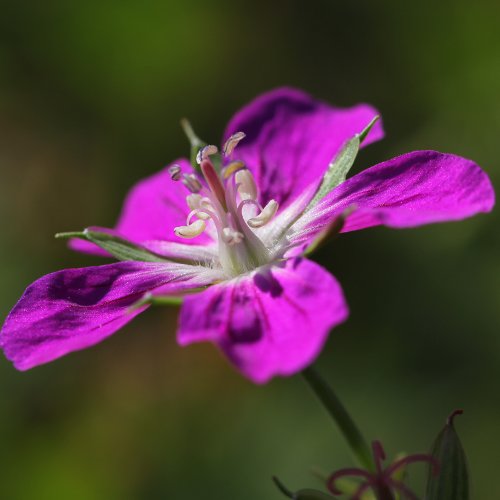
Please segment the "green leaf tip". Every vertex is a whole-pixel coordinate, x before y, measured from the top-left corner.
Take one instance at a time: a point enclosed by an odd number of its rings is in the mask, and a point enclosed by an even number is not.
[[[180,121],[181,126],[192,147],[199,148],[207,144],[199,138],[196,134],[191,124],[187,118],[182,118]]]
[[[86,239],[84,235],[86,233],[82,232],[78,232],[74,231],[76,232],[63,232],[57,233],[53,236],[57,239],[64,239],[77,238],[81,238]]]
[[[190,150],[190,162],[192,166],[195,170],[199,170],[199,166],[196,160],[197,155],[199,150],[203,147],[207,145],[207,143],[199,138],[195,132],[190,122],[186,118],[182,118],[180,121],[181,126],[185,134],[189,141],[191,147]]]
[[[321,183],[316,193],[306,210],[313,207],[331,191],[345,181],[348,173],[353,165],[359,150],[360,142],[359,136],[355,135],[354,137],[346,142],[335,157],[330,163]]]
[[[80,232],[68,232],[58,233],[54,236],[58,239],[78,238],[93,243],[106,251],[113,257],[121,261],[130,261],[153,262],[163,263],[168,262],[186,262],[180,259],[170,259],[154,253],[141,246],[109,233],[94,230],[89,227]]]
[[[371,130],[375,124],[380,118],[380,116],[376,115],[363,130],[362,132],[358,134],[358,136],[360,144],[364,141]]]
[[[128,312],[131,313],[142,307],[146,305],[161,306],[178,306],[182,304],[183,298],[175,296],[154,296],[152,293],[148,292],[143,295],[143,297],[134,303],[128,308]]]
[[[464,409],[456,409],[447,417],[446,424],[449,426],[453,426],[454,418],[459,415],[462,415],[464,411],[462,410]]]
[[[445,426],[438,435],[433,445],[432,451],[432,455],[438,462],[440,466],[438,474],[433,474],[429,468],[426,491],[426,500],[469,500],[469,480],[467,468],[467,462],[464,450],[458,435],[453,425],[455,417],[462,414],[464,410],[455,410],[447,417]]]
[[[318,202],[330,192],[345,181],[348,173],[352,167],[359,151],[361,144],[366,138],[373,127],[380,117],[377,114],[360,133],[356,134],[350,139],[346,141],[337,154],[331,161],[316,193],[306,209],[308,210],[318,204]]]

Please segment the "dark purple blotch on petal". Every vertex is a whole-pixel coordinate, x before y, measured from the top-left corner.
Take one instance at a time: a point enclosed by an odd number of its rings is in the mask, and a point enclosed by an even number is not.
[[[238,131],[242,131],[247,135],[238,145],[234,152],[234,157],[245,162],[255,176],[261,195],[260,201],[264,207],[271,199],[276,200],[282,209],[291,203],[309,187],[320,182],[330,162],[336,155],[344,143],[363,130],[374,117],[379,114],[377,110],[367,104],[359,104],[350,108],[336,108],[315,99],[306,93],[292,88],[279,88],[259,96],[241,109],[230,121],[224,135],[223,141]],[[377,122],[364,141],[365,145],[384,137],[381,123]]]
[[[31,284],[8,316],[0,333],[0,347],[18,369],[25,370],[53,360],[70,352],[91,346],[103,340],[123,326],[148,306],[130,308],[147,293],[173,295],[212,283],[215,273],[191,266],[167,263],[121,262],[92,268],[62,270],[45,276]]]
[[[320,352],[331,328],[345,320],[348,314],[347,306],[340,286],[329,273],[316,264],[306,259],[292,259],[277,266],[213,286],[199,294],[185,298],[181,312],[178,339],[181,345],[208,340],[218,345],[235,366],[254,382],[263,383],[277,375],[285,376],[300,371],[312,362]]]
[[[284,291],[282,286],[276,278],[272,272],[271,268],[265,268],[255,273],[253,280],[255,285],[258,289],[264,293],[267,293],[274,297],[280,296]]]

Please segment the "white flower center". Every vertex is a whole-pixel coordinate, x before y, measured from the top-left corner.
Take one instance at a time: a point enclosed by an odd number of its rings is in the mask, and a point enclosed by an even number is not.
[[[195,238],[205,231],[210,219],[214,224],[218,239],[220,265],[228,276],[233,277],[269,263],[272,259],[270,251],[256,234],[255,229],[262,227],[272,220],[278,209],[278,203],[274,200],[269,201],[264,208],[258,203],[258,190],[253,175],[241,161],[231,162],[218,173],[209,157],[217,152],[217,147],[209,145],[199,151],[197,158],[205,182],[205,186],[195,174],[182,174],[178,166],[171,167],[172,180],[180,180],[191,193],[185,198],[190,211],[185,225],[174,229],[176,235],[182,238]],[[230,156],[239,141],[245,136],[240,132],[228,138],[224,150],[224,156]]]

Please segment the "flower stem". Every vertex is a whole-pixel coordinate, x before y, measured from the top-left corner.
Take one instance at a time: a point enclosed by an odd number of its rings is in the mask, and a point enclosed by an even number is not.
[[[370,448],[357,426],[335,393],[322,377],[318,374],[314,368],[309,367],[302,371],[303,377],[326,409],[333,418],[344,437],[347,441],[354,455],[361,465],[370,471],[374,471],[374,465]]]

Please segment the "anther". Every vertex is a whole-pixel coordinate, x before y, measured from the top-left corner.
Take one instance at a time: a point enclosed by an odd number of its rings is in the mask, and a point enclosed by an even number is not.
[[[227,141],[226,141],[224,145],[223,150],[225,156],[230,156],[234,150],[235,148],[242,139],[245,138],[246,134],[242,132],[237,132],[229,137]]]
[[[247,169],[241,169],[236,172],[235,177],[236,184],[238,185],[238,191],[242,200],[256,200],[258,195],[257,189],[254,178],[251,172]]]
[[[202,186],[200,182],[194,174],[183,174],[182,177],[182,182],[187,188],[191,193],[198,193],[202,188]]]
[[[175,181],[179,181],[181,177],[181,168],[178,164],[174,164],[168,168],[168,171],[172,180]]]
[[[196,212],[196,216],[201,219],[206,220],[211,217],[207,213],[203,212],[203,203],[204,199],[201,195],[196,193],[192,193],[186,197],[186,201],[188,206],[191,210]],[[209,204],[206,208],[211,208]]]
[[[216,154],[218,152],[218,148],[214,145],[207,145],[199,150],[196,157],[196,162],[200,165],[204,160],[208,159],[210,155]]]
[[[183,238],[190,239],[195,237],[199,235],[204,231],[206,227],[206,223],[202,220],[197,220],[187,226],[181,226],[174,228],[174,232],[176,236]]]
[[[248,220],[247,223],[250,227],[254,228],[258,228],[263,226],[269,222],[273,218],[276,213],[278,209],[278,204],[275,200],[271,200],[264,208],[259,215],[255,217]]]
[[[241,161],[234,161],[229,164],[225,167],[223,169],[221,173],[224,180],[226,180],[232,175],[236,172],[244,168],[245,168],[245,164]]]
[[[222,231],[222,238],[224,242],[231,246],[241,242],[244,238],[244,235],[240,232],[236,231],[233,229],[229,227],[225,227]]]

